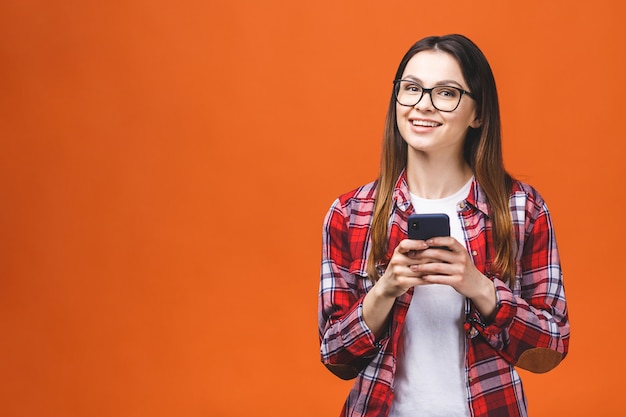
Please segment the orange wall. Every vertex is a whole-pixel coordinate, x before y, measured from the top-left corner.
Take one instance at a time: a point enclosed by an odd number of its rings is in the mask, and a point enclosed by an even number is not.
[[[5,416],[91,416],[337,416],[350,384],[336,379],[319,364],[316,319],[321,221],[334,197],[376,176],[380,137],[392,78],[401,56],[414,41],[426,35],[461,32],[475,40],[491,61],[499,87],[503,116],[506,164],[512,173],[536,186],[545,196],[554,217],[563,260],[572,327],[571,354],[558,369],[546,375],[523,374],[532,416],[615,416],[623,409],[622,308],[626,286],[620,211],[623,205],[625,137],[622,126],[626,89],[624,5],[618,1],[571,2],[531,0],[523,2],[450,1],[445,3],[350,1],[257,1],[67,0],[61,1],[7,0],[0,5],[0,408]]]

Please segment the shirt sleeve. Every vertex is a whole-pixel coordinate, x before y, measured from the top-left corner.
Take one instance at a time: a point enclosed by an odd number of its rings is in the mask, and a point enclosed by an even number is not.
[[[348,224],[349,218],[337,199],[325,217],[323,231],[321,275],[318,304],[318,323],[321,348],[321,361],[330,370],[341,378],[348,379],[355,377],[358,373],[379,351],[380,341],[376,341],[374,335],[365,323],[363,316],[362,301],[370,285],[367,278],[351,273],[352,257],[350,247],[355,244],[348,232]]]
[[[479,330],[490,345],[495,349],[510,363],[524,369],[539,373],[546,372],[558,365],[568,352],[570,330],[560,261],[553,227],[548,210],[543,200],[536,201],[530,200],[526,205],[522,231],[518,237],[518,281],[513,290],[505,283],[498,278],[494,278],[498,301],[498,311],[493,321]]]

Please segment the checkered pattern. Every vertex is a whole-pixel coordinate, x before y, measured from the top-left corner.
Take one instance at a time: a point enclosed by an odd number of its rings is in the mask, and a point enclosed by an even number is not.
[[[490,269],[495,252],[491,237],[491,210],[479,185],[474,181],[467,199],[459,207],[459,214],[463,227],[467,246],[477,268],[494,281],[499,302],[499,309],[492,323],[486,324],[470,300],[466,300],[466,370],[468,393],[468,406],[473,417],[527,416],[526,400],[520,379],[514,367],[521,355],[530,349],[543,348],[562,358],[567,354],[569,339],[569,325],[559,258],[553,229],[548,210],[542,198],[532,187],[520,182],[514,182],[510,203],[518,252],[516,257],[517,275],[513,291]],[[370,183],[338,198],[327,213],[324,224],[318,319],[322,362],[334,373],[344,379],[357,378],[342,410],[342,416],[387,416],[392,400],[397,347],[412,294],[412,289],[395,301],[389,327],[378,341],[363,321],[362,299],[372,286],[367,277],[366,267],[370,241],[370,227],[374,204],[375,183]],[[397,244],[406,237],[407,216],[413,212],[404,172],[396,184],[390,223],[389,257]]]

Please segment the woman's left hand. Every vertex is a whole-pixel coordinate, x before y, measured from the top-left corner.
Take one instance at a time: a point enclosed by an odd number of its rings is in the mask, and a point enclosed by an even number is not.
[[[484,318],[490,317],[495,312],[497,299],[493,282],[476,268],[465,246],[452,237],[437,237],[425,241],[429,248],[411,254],[411,258],[416,262],[409,267],[412,271],[418,273],[426,283],[448,285],[452,287],[458,292],[472,300]]]

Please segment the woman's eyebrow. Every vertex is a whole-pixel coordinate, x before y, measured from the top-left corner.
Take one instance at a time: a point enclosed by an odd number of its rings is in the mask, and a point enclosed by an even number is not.
[[[435,86],[441,86],[448,85],[452,84],[457,86],[460,88],[465,89],[462,84],[454,80],[442,80],[435,83]],[[418,78],[414,76],[410,75],[406,75],[403,79],[405,79],[413,81],[423,86],[423,82]]]

